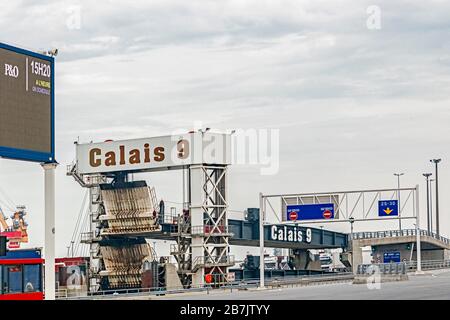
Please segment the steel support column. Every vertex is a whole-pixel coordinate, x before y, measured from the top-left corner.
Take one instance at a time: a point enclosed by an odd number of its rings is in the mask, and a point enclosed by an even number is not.
[[[265,208],[265,198],[264,198],[262,193],[260,193],[260,204],[259,225],[259,234],[260,262],[260,289],[263,289],[265,286],[265,273],[264,252],[264,230]]]
[[[419,185],[416,185],[415,197],[416,197],[416,225],[416,245],[417,251],[416,249],[417,261],[417,272],[415,273],[422,273],[421,264],[421,245],[420,224],[420,220],[419,199]]]
[[[45,292],[45,300],[55,300],[55,223],[55,170],[57,166],[57,163],[47,163],[42,165],[44,170],[45,182],[44,192],[45,194],[45,242],[44,246],[45,266],[45,282],[44,286]]]
[[[180,242],[185,238],[190,238],[191,242],[191,268],[190,273],[192,277],[192,286],[202,286],[205,282],[205,273],[212,275],[215,283],[222,283],[227,281],[227,274],[228,267],[234,265],[234,261],[229,253],[229,238],[227,212],[228,208],[227,191],[227,166],[193,165],[189,167],[189,215],[190,219],[187,234],[180,238]]]

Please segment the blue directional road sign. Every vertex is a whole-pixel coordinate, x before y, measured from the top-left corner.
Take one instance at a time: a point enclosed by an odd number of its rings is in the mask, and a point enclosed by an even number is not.
[[[385,252],[383,256],[383,262],[386,263],[397,263],[401,262],[400,257],[400,252]]]
[[[379,201],[379,215],[380,217],[393,216],[398,216],[399,212],[398,207],[398,201],[396,200],[383,200]]]
[[[287,205],[287,221],[308,220],[315,220],[330,219],[334,219],[334,203],[327,203],[325,204],[315,204],[293,205]]]

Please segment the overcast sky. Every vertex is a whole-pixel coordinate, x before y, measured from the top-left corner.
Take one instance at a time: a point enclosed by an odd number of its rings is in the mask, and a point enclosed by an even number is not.
[[[181,128],[193,128],[197,122],[217,130],[236,129],[280,129],[280,171],[275,175],[260,175],[260,166],[235,166],[230,173],[230,208],[239,210],[258,205],[258,193],[285,193],[397,187],[394,172],[405,172],[402,186],[420,185],[422,222],[426,213],[425,183],[421,173],[434,171],[428,159],[440,156],[441,231],[450,237],[449,199],[450,185],[450,107],[449,103],[450,81],[450,2],[444,0],[412,1],[264,0],[206,1],[148,1],[1,1],[0,20],[0,41],[34,50],[56,48],[60,50],[56,60],[56,144],[59,166],[57,170],[57,247],[59,255],[64,255],[80,209],[84,191],[73,179],[65,175],[66,167],[75,157],[74,141],[97,141],[165,135]],[[0,165],[0,186],[15,203],[27,205],[31,246],[43,246],[43,172],[38,164],[1,160]],[[146,175],[160,197],[177,200],[181,198],[177,173]],[[380,8],[380,21],[373,20],[371,4]]]

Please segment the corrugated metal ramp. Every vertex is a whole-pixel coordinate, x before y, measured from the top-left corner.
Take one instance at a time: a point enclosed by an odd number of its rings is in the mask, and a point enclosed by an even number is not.
[[[101,189],[101,197],[104,205],[105,213],[100,219],[107,221],[107,227],[102,230],[102,235],[122,235],[149,232],[159,230],[158,219],[158,206],[154,191],[147,186],[139,186],[135,187],[106,189]]]
[[[149,244],[134,244],[136,245],[131,245],[119,247],[106,246],[100,248],[106,270],[100,272],[100,275],[108,277],[109,287],[114,288],[141,287],[142,264],[144,259],[151,261],[154,261],[154,255]]]

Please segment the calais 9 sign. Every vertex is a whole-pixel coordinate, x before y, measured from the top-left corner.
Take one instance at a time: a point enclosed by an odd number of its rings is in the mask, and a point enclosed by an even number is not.
[[[99,173],[123,171],[135,172],[149,170],[155,170],[163,168],[175,168],[193,164],[201,164],[205,163],[222,165],[230,163],[230,135],[211,133],[191,133],[187,134],[117,141],[111,141],[99,143],[77,144],[77,167],[78,173],[83,174]]]
[[[273,225],[270,230],[270,240],[275,241],[294,242],[303,243],[301,242],[311,243],[312,239],[312,230],[309,228],[305,228],[294,226],[290,226],[286,225],[282,226],[277,225]]]
[[[0,156],[7,158],[41,162],[54,162],[54,58],[0,43]]]

